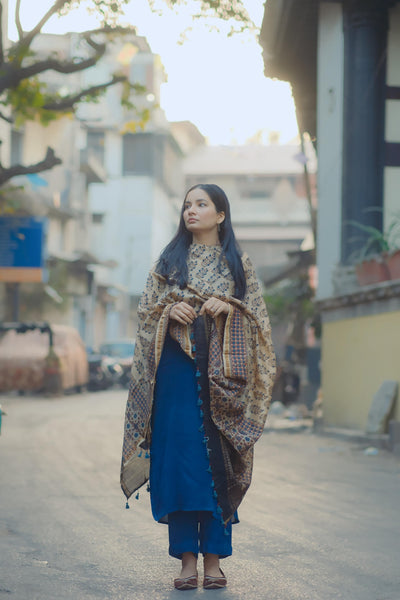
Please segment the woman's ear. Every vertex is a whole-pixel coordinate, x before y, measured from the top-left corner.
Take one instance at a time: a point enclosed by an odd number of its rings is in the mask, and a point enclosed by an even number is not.
[[[225,220],[225,213],[222,211],[218,213],[217,218],[217,223],[220,224]]]

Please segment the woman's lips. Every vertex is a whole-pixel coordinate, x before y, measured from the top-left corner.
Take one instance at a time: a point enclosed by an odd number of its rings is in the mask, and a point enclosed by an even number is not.
[[[197,219],[191,218],[189,220],[188,218],[188,223],[192,223],[197,221]]]

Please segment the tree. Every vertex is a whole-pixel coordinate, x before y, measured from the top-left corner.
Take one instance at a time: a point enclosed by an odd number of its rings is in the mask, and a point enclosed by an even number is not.
[[[64,95],[57,91],[50,91],[44,82],[40,80],[40,75],[49,71],[55,71],[67,76],[71,74],[84,71],[96,65],[106,52],[108,39],[134,32],[134,28],[119,26],[119,19],[123,14],[124,5],[128,4],[129,0],[56,0],[33,28],[29,31],[23,31],[20,18],[21,0],[16,0],[15,21],[18,33],[18,40],[5,50],[4,35],[0,28],[0,108],[0,119],[20,125],[27,120],[38,120],[45,125],[63,115],[75,112],[80,103],[94,101],[111,86],[122,84],[121,102],[128,108],[135,109],[135,96],[145,91],[141,86],[129,83],[125,74],[116,72],[111,79],[100,84],[79,90],[69,95]],[[33,51],[32,46],[35,39],[52,16],[58,14],[63,15],[83,4],[87,5],[88,9],[100,15],[102,25],[97,29],[80,34],[87,48],[87,56],[73,56],[70,60],[65,60],[53,53],[44,58]],[[193,0],[193,18],[211,18],[228,21],[232,26],[231,31],[239,31],[252,25],[247,12],[240,0]],[[43,160],[35,164],[27,165],[16,164],[6,168],[0,163],[0,186],[18,175],[38,173],[52,168],[62,162],[50,146]],[[183,0],[162,0],[167,7],[173,8],[181,4]],[[3,2],[0,0],[0,23],[3,22]],[[157,9],[156,0],[147,0],[154,11]]]

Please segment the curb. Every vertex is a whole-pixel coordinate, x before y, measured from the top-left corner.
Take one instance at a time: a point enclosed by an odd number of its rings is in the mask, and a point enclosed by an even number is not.
[[[380,449],[391,450],[390,443],[389,434],[368,434],[365,432],[358,430],[354,430],[330,427],[322,427],[319,425],[314,424],[313,431],[316,435],[323,437],[330,437],[346,441],[363,445],[372,446]]]
[[[282,418],[280,419],[271,419],[268,423],[268,419],[263,433],[302,433],[306,432],[314,434],[321,437],[327,437],[339,439],[353,443],[391,451],[391,447],[389,434],[368,434],[360,430],[356,430],[322,426],[318,421],[311,418],[305,419],[300,419],[291,421],[287,419]]]
[[[281,433],[299,433],[307,431],[312,433],[313,429],[313,421],[311,418],[305,419],[300,419],[292,420],[285,418],[279,419],[268,419],[264,429],[265,434],[266,433],[276,432]]]

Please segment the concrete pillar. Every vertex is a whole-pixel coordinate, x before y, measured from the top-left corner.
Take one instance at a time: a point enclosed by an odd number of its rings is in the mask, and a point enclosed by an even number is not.
[[[330,297],[333,293],[332,273],[337,264],[341,262],[341,241],[342,219],[341,211],[342,191],[343,120],[343,80],[344,58],[343,23],[342,4],[324,1],[319,8],[318,47],[317,122],[318,166],[318,230],[321,236],[321,241],[318,245],[317,257],[318,273],[318,299]]]
[[[388,3],[384,0],[345,0],[343,4],[344,16],[344,105],[343,150],[342,231],[341,258],[343,263],[348,263],[350,255],[363,244],[362,240],[354,244],[351,238],[362,234],[347,224],[350,219],[382,229],[383,212],[366,210],[374,207],[383,208],[384,133],[385,106],[386,57],[388,22]]]

